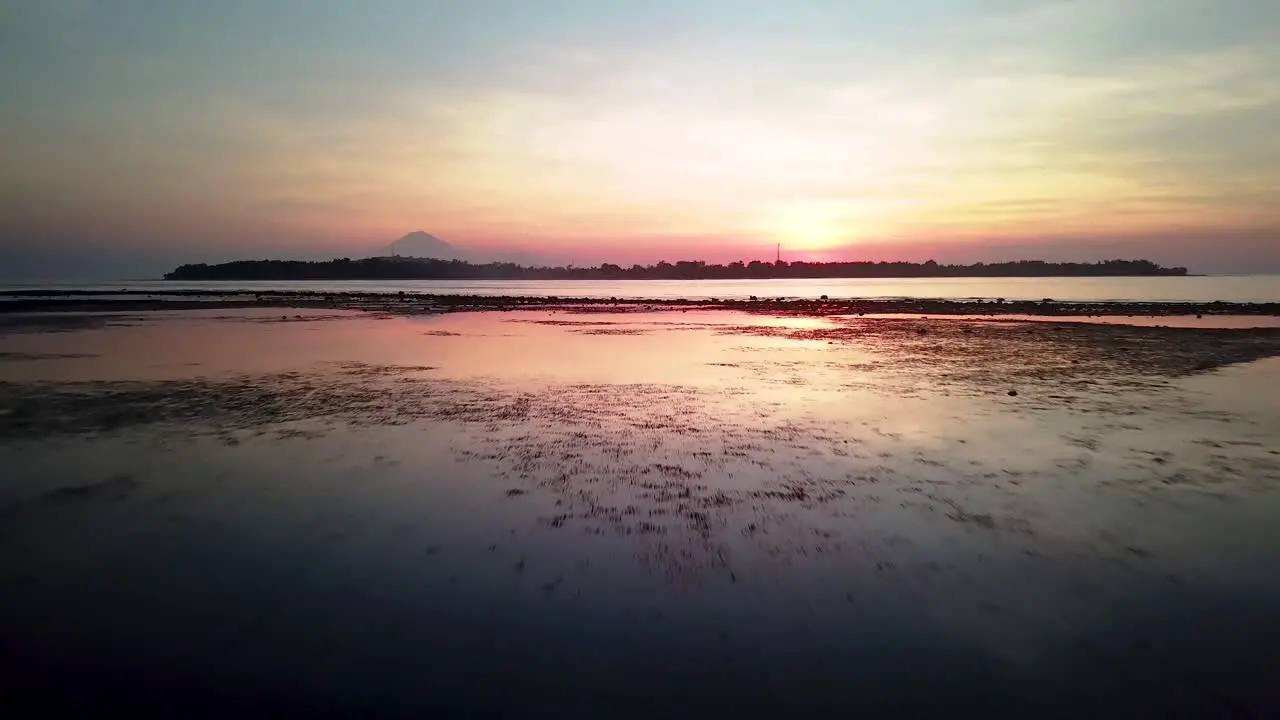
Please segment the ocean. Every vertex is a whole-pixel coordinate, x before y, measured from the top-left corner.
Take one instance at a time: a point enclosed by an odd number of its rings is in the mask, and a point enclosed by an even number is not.
[[[251,292],[290,291],[453,294],[491,296],[547,296],[592,298],[701,299],[745,299],[751,296],[775,298],[891,298],[1040,300],[1046,298],[1062,301],[1236,302],[1280,302],[1280,275],[1236,275],[1232,276],[1143,277],[1058,277],[962,278],[718,280],[584,280],[580,281],[520,280],[303,281],[197,281],[129,280],[87,283],[52,282],[0,283],[0,292],[19,290],[121,290],[168,292],[179,290],[243,290]]]

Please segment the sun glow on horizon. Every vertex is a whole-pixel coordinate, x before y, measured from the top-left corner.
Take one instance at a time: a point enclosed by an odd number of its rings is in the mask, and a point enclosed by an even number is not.
[[[803,201],[787,203],[772,208],[764,214],[764,221],[759,224],[759,229],[767,237],[789,249],[801,253],[817,253],[856,243],[856,237],[852,229],[857,225],[858,213],[854,203],[839,201]]]
[[[582,257],[721,256],[780,245],[798,256],[863,254],[886,246],[888,256],[1025,239],[1032,254],[1081,239],[1105,244],[1122,235],[1163,251],[1171,234],[1236,237],[1238,255],[1280,263],[1280,244],[1253,240],[1280,227],[1280,148],[1271,129],[1280,121],[1280,48],[1261,31],[1280,19],[1280,3],[1234,3],[1231,13],[1205,13],[1203,0],[1133,0],[1124,14],[1102,0],[995,3],[967,0],[906,5],[860,0],[758,4],[750,14],[720,0],[655,0],[650,3],[390,3],[379,13],[340,0],[317,1],[307,24],[256,5],[66,2],[18,3],[0,14],[19,31],[18,62],[0,64],[0,83],[12,96],[0,121],[9,161],[0,165],[0,184],[13,201],[0,208],[0,235],[28,241],[284,252],[388,242],[417,226],[461,244]],[[1197,254],[1218,256],[1202,241]]]

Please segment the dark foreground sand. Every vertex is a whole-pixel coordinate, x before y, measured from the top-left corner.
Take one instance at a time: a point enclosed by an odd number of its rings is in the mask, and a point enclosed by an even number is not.
[[[964,715],[1263,717],[1280,708],[1274,677],[1280,662],[1279,530],[1280,329],[1226,330],[1054,323],[863,318],[826,309],[568,305],[509,312],[410,313],[384,302],[368,311],[203,305],[200,311],[0,314],[0,649],[6,669],[2,700],[59,709],[221,715],[238,712],[525,717]]]

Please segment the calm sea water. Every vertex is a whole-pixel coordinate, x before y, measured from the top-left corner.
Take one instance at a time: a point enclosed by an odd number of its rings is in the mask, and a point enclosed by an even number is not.
[[[68,331],[0,335],[0,524],[0,695],[69,705],[31,716],[284,717],[736,718],[873,717],[1279,717],[1280,469],[1279,358],[1225,368],[1213,344],[1193,339],[1168,350],[1218,369],[1176,378],[1146,351],[1116,354],[1110,333],[935,329],[919,340],[869,328],[865,321],[718,312],[565,315],[541,311],[372,317],[358,312],[300,309],[294,321],[269,308],[133,314],[129,321]]]
[[[817,298],[825,294],[832,298],[919,298],[942,299],[997,298],[1032,300],[1098,301],[1280,302],[1280,275],[1233,276],[1078,278],[938,278],[760,280],[500,281],[345,281],[171,282],[152,280],[99,283],[0,283],[0,291],[22,289],[119,289],[164,291],[209,289],[223,291],[241,289],[253,292],[280,290],[303,290],[327,292],[400,292],[502,296],[547,296],[604,298],[703,299],[707,298],[744,299],[753,295],[761,297]]]

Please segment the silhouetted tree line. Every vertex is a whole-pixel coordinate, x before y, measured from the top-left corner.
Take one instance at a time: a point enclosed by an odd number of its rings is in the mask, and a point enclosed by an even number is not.
[[[930,261],[923,263],[899,262],[735,262],[724,265],[700,261],[660,262],[654,265],[625,267],[607,263],[594,267],[526,267],[511,263],[474,264],[462,261],[396,257],[354,259],[344,258],[327,261],[292,261],[272,260],[238,261],[220,264],[186,264],[165,275],[165,280],[379,280],[438,279],[476,280],[481,279],[505,280],[668,279],[887,278],[935,277],[1180,276],[1188,274],[1185,267],[1166,268],[1147,260],[1111,260],[1093,263],[1055,263],[1033,260],[985,264],[949,265]]]

